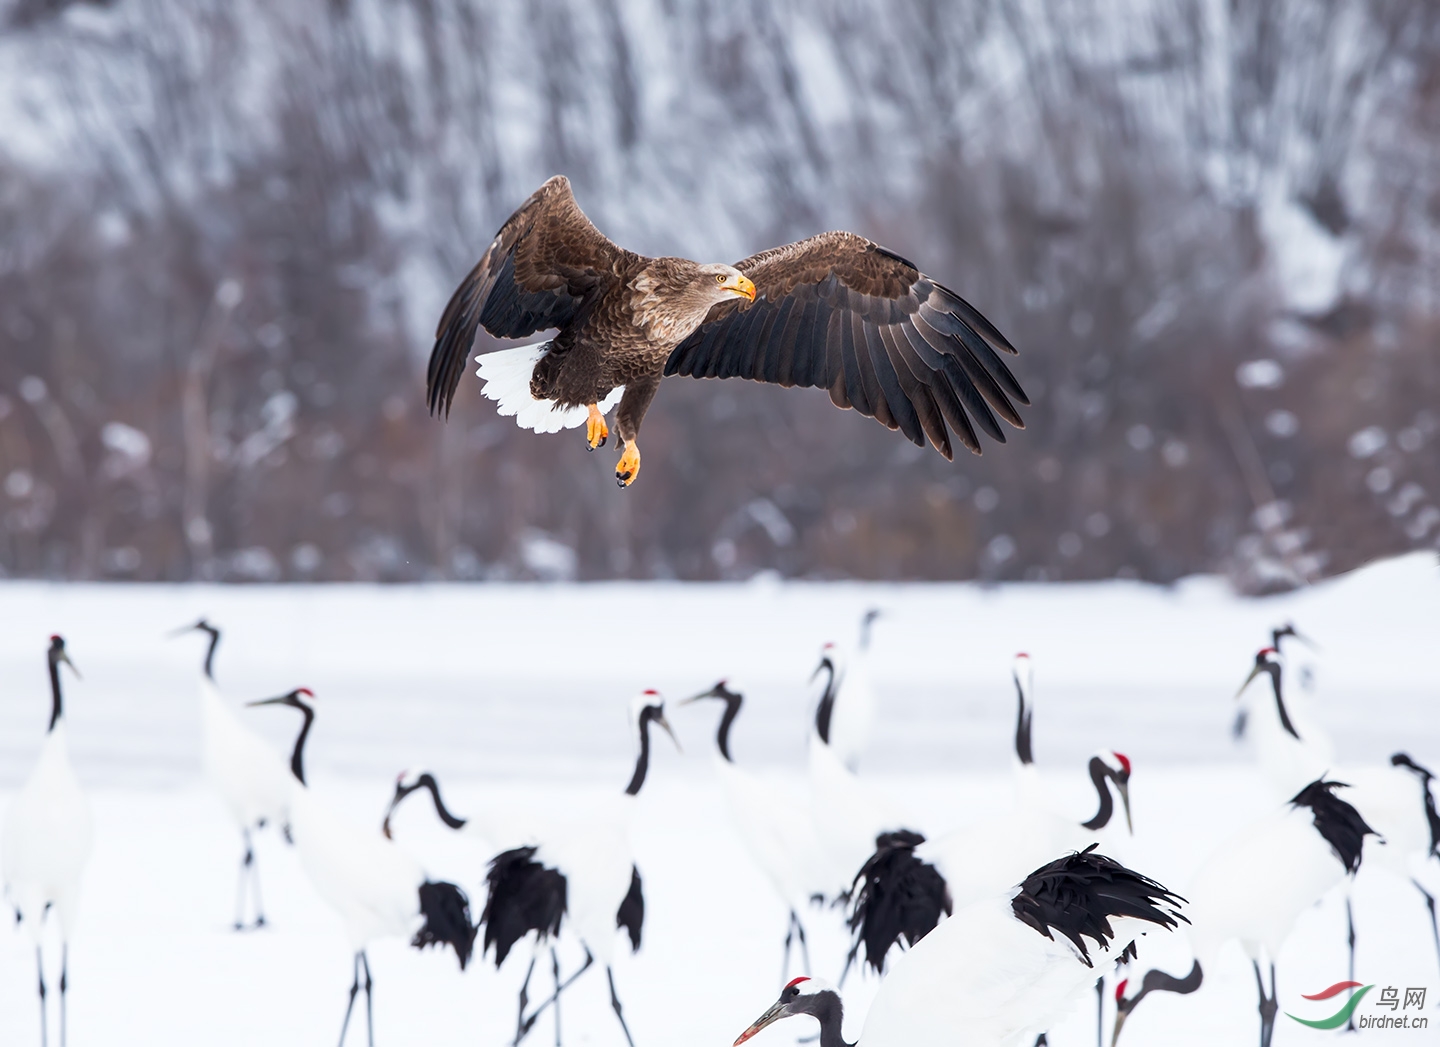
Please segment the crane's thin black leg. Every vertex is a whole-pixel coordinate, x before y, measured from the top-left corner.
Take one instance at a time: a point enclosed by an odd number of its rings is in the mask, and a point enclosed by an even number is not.
[[[528,1002],[528,986],[536,962],[536,958],[533,954],[518,996],[516,1036],[513,1042],[517,1046],[529,1030],[530,1025],[533,1021],[527,1023],[525,1012]]]
[[[253,856],[253,850],[249,849],[247,839],[247,851],[249,855],[250,875],[254,904],[255,918],[252,928],[256,929],[264,927],[266,923],[263,907],[258,869],[258,865]]]
[[[1356,936],[1353,915],[1353,908],[1351,896],[1347,890],[1346,899],[1348,958],[1348,979],[1354,982]],[[1351,1018],[1347,1022],[1346,1031],[1356,1031],[1352,1012]],[[1273,975],[1272,977],[1272,991],[1273,989]]]
[[[353,957],[353,969],[354,975],[349,994],[349,999],[342,1026],[339,1042],[340,1047],[343,1047],[355,1000],[360,988],[359,967],[359,952]]]
[[[557,1003],[561,994],[594,963],[594,959],[587,947],[585,962],[562,983],[557,987],[555,993],[540,1004],[536,1008],[530,1015],[523,1020],[520,1036],[527,1034],[530,1029],[543,1011],[550,1006]]]
[[[628,1047],[634,1047],[633,1039],[623,1016],[622,1009],[615,987],[612,969],[607,965],[607,978],[609,983],[611,1003],[615,1013],[619,1021],[627,1041]]]
[[[59,987],[59,1039],[60,1047],[66,1047],[67,1032],[66,1005],[68,958],[68,943],[62,942],[62,963]]]
[[[1275,971],[1273,961],[1271,965],[1271,985],[1270,996],[1266,994],[1263,977],[1257,960],[1252,960],[1260,998],[1259,1009],[1261,1025],[1260,1047],[1270,1047],[1274,1024],[1279,1009],[1275,991]]]
[[[244,915],[249,873],[254,861],[253,848],[249,828],[242,828],[242,836],[244,844],[244,852],[241,860],[237,883],[236,908],[234,923],[234,931],[241,931],[245,930]]]
[[[561,1015],[559,994],[561,981],[560,976],[560,967],[557,952],[552,944],[550,950],[552,961],[552,972],[555,988],[554,1017],[555,1039],[556,1047],[561,1047]]]
[[[1097,1047],[1103,1047],[1104,990],[1105,978],[1103,974],[1097,980],[1095,985],[1097,1000]]]
[[[1440,962],[1440,925],[1437,925],[1436,898],[1422,886],[1418,880],[1412,878],[1412,883],[1423,896],[1429,915],[1432,928],[1432,933],[1437,955],[1437,962]]]
[[[365,974],[365,980],[364,984],[366,999],[366,1010],[368,1047],[374,1047],[373,1024],[373,996],[372,992],[373,984],[368,963],[368,957],[363,949],[359,955]]]
[[[843,990],[844,985],[850,969],[854,963],[857,954],[858,942],[856,947],[851,949],[847,955],[845,964],[837,983],[837,989]]]
[[[48,1042],[46,996],[47,994],[43,969],[43,956],[40,946],[36,945],[36,951],[40,1013],[41,1047],[46,1047]]]

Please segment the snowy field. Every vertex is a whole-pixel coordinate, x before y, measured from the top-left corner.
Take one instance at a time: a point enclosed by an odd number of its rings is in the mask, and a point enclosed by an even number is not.
[[[1234,828],[1273,809],[1248,753],[1229,739],[1235,693],[1270,626],[1289,618],[1318,641],[1312,702],[1349,763],[1378,762],[1402,747],[1428,765],[1440,764],[1440,574],[1433,554],[1414,554],[1286,597],[1242,601],[1206,578],[1165,589],[1123,582],[1045,586],[799,584],[231,588],[2,584],[0,595],[0,807],[29,772],[49,711],[44,652],[47,634],[61,631],[84,678],[66,688],[74,761],[95,806],[96,842],[70,958],[71,1045],[326,1044],[335,1040],[351,975],[346,938],[277,834],[261,834],[258,853],[270,929],[248,935],[229,932],[239,837],[198,777],[196,685],[203,640],[164,635],[204,613],[225,629],[216,677],[231,700],[265,698],[304,684],[317,692],[318,719],[306,755],[313,787],[363,824],[378,824],[400,769],[434,770],[457,814],[509,806],[546,812],[624,787],[634,758],[624,710],[633,692],[649,686],[680,699],[727,675],[748,698],[731,742],[738,762],[802,780],[813,671],[823,640],[852,640],[861,611],[882,606],[871,660],[882,703],[878,734],[864,770],[933,834],[1008,800],[1013,652],[1030,651],[1036,666],[1035,752],[1058,797],[1082,818],[1094,804],[1083,763],[1092,750],[1114,747],[1132,757],[1136,835],[1123,859],[1181,892],[1197,862]],[[669,711],[685,753],[660,740],[641,800],[635,843],[647,900],[644,949],[617,962],[616,979],[638,1047],[727,1045],[775,998],[785,915],[730,829],[710,765],[716,709],[709,704]],[[487,963],[460,974],[450,953],[419,953],[394,940],[372,946],[378,1044],[507,1044],[525,948],[497,974]],[[1362,869],[1357,891],[1358,977],[1366,982],[1429,987],[1430,1033],[1361,1032],[1362,1041],[1440,1042],[1440,977],[1418,893],[1377,870]],[[1252,978],[1238,952],[1191,998],[1153,997],[1126,1026],[1125,1045],[1251,1044],[1257,1039]],[[1343,904],[1332,897],[1305,916],[1279,959],[1281,1010],[1345,976]],[[439,828],[427,802],[412,801],[397,821],[397,837],[436,875],[463,885],[478,908],[486,850]],[[0,928],[0,1045],[39,1043],[33,953],[23,928]],[[622,1047],[600,975],[587,975],[565,999],[566,1043]],[[816,973],[837,976],[845,947],[836,913],[807,913]],[[245,714],[287,752],[296,721],[293,711],[263,708]],[[1049,1038],[1056,1047],[1094,1044],[1094,1009],[1083,1007]],[[851,978],[846,1032],[856,1037],[876,981]],[[1280,1017],[1276,1046],[1336,1040]],[[797,1020],[762,1033],[756,1047],[789,1044],[811,1030]],[[1179,945],[1147,947],[1144,959],[1186,969]],[[548,1019],[528,1042],[554,1042]],[[565,966],[579,962],[578,946],[565,945]]]

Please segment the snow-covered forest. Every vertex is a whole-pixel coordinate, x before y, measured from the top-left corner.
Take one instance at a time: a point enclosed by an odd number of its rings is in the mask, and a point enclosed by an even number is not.
[[[11,576],[150,579],[714,578],[772,569],[796,577],[1158,579],[1219,569],[1250,590],[1289,586],[1391,551],[1434,545],[1440,524],[1440,10],[1426,0],[1032,2],[901,0],[703,4],[677,0],[197,0],[193,3],[0,1],[0,570]],[[848,227],[894,248],[978,304],[1021,350],[1015,370],[1034,404],[1009,444],[952,464],[809,392],[667,382],[650,417],[646,481],[624,494],[573,434],[535,439],[498,417],[468,379],[448,427],[425,416],[422,369],[439,309],[500,222],[543,178],[562,171],[604,232],[635,250],[728,260],[830,227]]]

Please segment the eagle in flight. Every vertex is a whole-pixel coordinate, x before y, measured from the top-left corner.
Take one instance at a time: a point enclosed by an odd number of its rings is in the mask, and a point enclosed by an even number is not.
[[[662,379],[675,374],[703,378],[743,378],[780,385],[825,388],[835,406],[856,410],[953,460],[951,433],[975,454],[981,451],[976,425],[1000,443],[1006,438],[997,418],[1023,429],[1016,405],[1030,402],[999,354],[1017,351],[977,309],[898,255],[853,233],[833,231],[759,253],[735,264],[701,264],[678,257],[649,258],[623,249],[601,234],[578,207],[565,176],[549,179],[509,218],[450,300],[441,319],[427,371],[429,412],[447,415],[480,325],[496,338],[519,339],[553,328],[558,334],[544,342],[477,356],[483,393],[523,427],[549,433],[585,424],[589,449],[603,446],[610,432],[604,415],[619,403],[614,420],[623,449],[615,474],[622,488],[633,483],[640,469],[637,431]]]

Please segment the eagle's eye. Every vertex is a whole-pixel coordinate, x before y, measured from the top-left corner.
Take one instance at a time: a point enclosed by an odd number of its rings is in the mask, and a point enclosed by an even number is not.
[[[718,284],[722,285],[726,282],[726,277],[723,273],[721,274],[716,274],[715,279]]]

